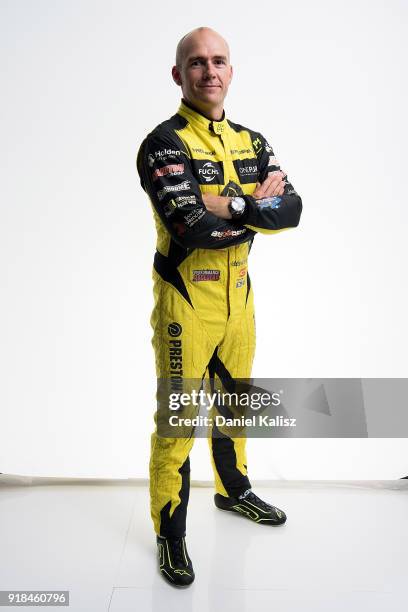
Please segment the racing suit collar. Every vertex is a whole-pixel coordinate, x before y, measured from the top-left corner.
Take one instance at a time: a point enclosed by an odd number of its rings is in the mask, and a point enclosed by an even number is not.
[[[219,135],[225,132],[227,128],[227,121],[225,117],[225,109],[223,112],[222,119],[219,121],[210,120],[197,110],[191,106],[182,98],[177,113],[187,119],[191,123],[200,128],[206,131],[209,131]]]

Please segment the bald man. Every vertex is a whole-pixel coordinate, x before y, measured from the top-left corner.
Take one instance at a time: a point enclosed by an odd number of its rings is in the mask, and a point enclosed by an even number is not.
[[[157,245],[153,272],[155,304],[151,319],[158,381],[167,381],[171,392],[191,389],[191,381],[209,379],[212,389],[234,391],[236,380],[250,378],[255,346],[253,293],[248,272],[248,255],[256,232],[272,234],[298,225],[302,209],[301,199],[281,169],[272,149],[263,135],[225,118],[224,103],[233,74],[228,46],[225,40],[210,28],[201,27],[185,35],[178,44],[172,74],[174,82],[182,89],[182,99],[177,113],[157,126],[144,140],[138,153],[137,166],[142,186],[151,201],[157,232]],[[194,572],[185,542],[190,470],[189,455],[194,440],[194,428],[186,436],[172,435],[170,426],[161,430],[163,420],[157,411],[155,416],[156,428],[151,440],[150,477],[151,512],[157,541],[160,571],[166,580],[175,586],[187,586],[194,581]],[[235,436],[213,424],[208,438],[216,490],[214,501],[218,508],[239,514],[257,523],[277,526],[287,519],[283,511],[263,501],[253,492],[248,477],[244,435],[240,432]],[[158,406],[164,398],[158,391]]]

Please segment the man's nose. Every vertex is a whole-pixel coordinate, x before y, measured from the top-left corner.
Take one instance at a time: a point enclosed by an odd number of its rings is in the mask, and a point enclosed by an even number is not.
[[[216,75],[216,73],[214,65],[213,66],[212,62],[206,62],[205,67],[205,71],[204,76],[209,79],[211,79],[215,77]]]

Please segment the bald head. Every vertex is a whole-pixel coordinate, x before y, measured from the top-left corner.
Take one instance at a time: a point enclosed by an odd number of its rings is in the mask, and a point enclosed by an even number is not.
[[[184,58],[188,55],[189,49],[201,38],[209,35],[219,39],[219,43],[225,48],[225,52],[229,61],[230,55],[229,46],[223,37],[214,30],[208,27],[198,27],[183,36],[178,43],[176,50],[176,65],[178,69],[181,69]]]

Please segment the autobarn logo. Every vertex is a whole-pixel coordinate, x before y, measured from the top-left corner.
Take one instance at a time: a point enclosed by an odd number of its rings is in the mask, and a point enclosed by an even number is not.
[[[232,230],[230,229],[222,231],[215,230],[211,232],[211,236],[217,239],[222,239],[232,237],[237,237],[247,232],[246,228],[241,228],[243,229]]]
[[[175,185],[165,186],[160,190],[157,192],[157,196],[160,201],[164,198],[167,193],[173,192],[177,192],[190,189],[190,183],[189,181],[185,181],[183,182]]]
[[[159,177],[170,176],[175,176],[180,175],[184,173],[184,164],[180,163],[181,164],[173,164],[167,165],[157,169],[153,172],[152,177],[153,181],[156,181]]]
[[[205,269],[201,270],[193,270],[193,279],[192,277],[193,282],[210,281],[218,281],[220,278],[220,270],[212,269]]]
[[[223,166],[222,162],[209,161],[205,160],[192,160],[196,178],[197,177],[199,184],[224,184],[224,177]]]
[[[240,159],[233,160],[234,167],[237,174],[239,178],[241,184],[250,183],[256,183],[258,175],[258,171],[257,158],[246,158]]]

